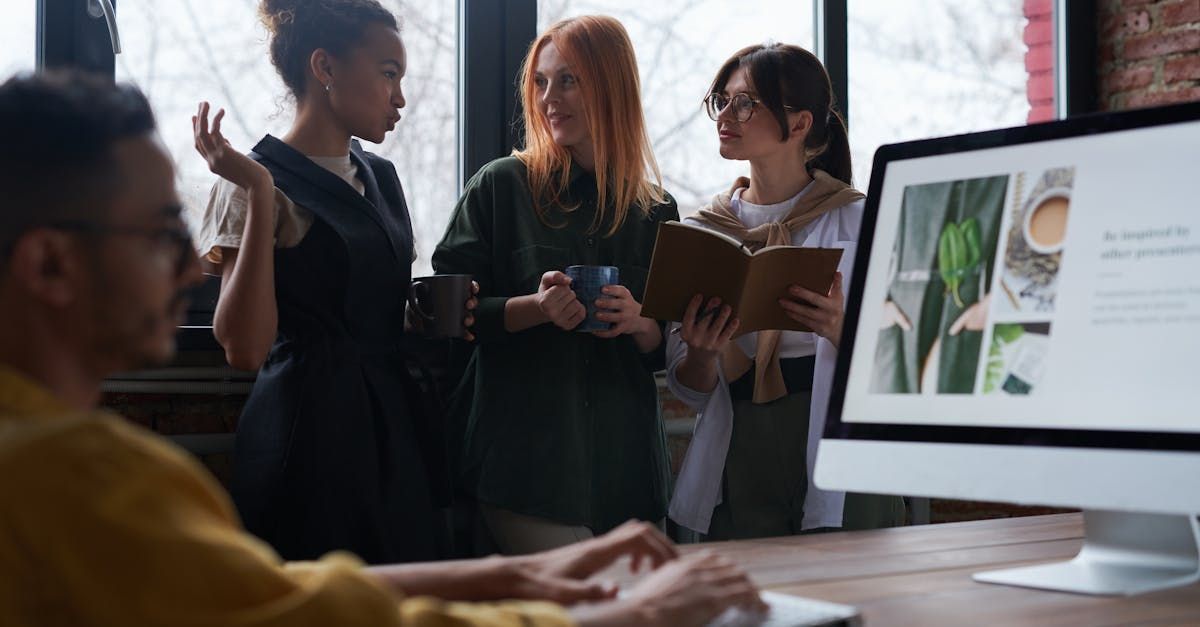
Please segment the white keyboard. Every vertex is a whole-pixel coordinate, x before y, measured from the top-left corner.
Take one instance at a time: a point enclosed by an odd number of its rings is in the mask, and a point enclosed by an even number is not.
[[[773,592],[767,591],[761,593],[761,599],[770,606],[767,615],[735,608],[731,608],[711,622],[708,627],[814,627],[830,625],[843,625],[850,627],[861,625],[860,615],[857,609],[851,606],[837,604]]]

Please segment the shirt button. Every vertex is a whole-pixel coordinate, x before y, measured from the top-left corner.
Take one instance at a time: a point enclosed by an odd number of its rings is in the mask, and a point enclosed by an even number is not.
[[[594,246],[595,242],[595,241],[594,237],[588,237],[586,240],[587,245],[590,246]]]

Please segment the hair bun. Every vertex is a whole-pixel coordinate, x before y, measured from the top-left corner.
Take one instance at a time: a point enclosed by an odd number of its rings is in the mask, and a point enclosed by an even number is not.
[[[310,73],[309,62],[313,51],[319,48],[335,56],[342,56],[361,44],[369,24],[379,24],[399,32],[398,24],[394,15],[380,4],[379,0],[258,0],[258,13],[260,20],[270,35],[269,45],[271,60],[290,92],[298,98],[302,97]]]
[[[259,7],[259,13],[260,19],[268,31],[272,33],[277,33],[281,27],[295,22],[296,10],[303,4],[307,4],[302,0],[262,0]]]

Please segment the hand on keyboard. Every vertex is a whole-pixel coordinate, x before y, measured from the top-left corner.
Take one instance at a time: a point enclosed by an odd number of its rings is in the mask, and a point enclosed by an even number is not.
[[[757,589],[742,570],[726,558],[706,550],[668,562],[645,577],[623,596],[646,611],[644,615],[655,617],[655,625],[671,626],[682,625],[704,625],[729,607],[745,607],[765,611],[766,607],[759,598]]]

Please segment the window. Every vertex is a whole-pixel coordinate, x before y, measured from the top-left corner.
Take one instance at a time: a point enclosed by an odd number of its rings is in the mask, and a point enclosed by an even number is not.
[[[918,0],[908,3],[849,0],[847,29],[848,103],[856,183],[866,188],[874,149],[885,143],[1054,119],[1060,95],[1055,86],[1061,72],[1053,6],[1079,9],[1060,16],[1076,39],[1095,30],[1087,4],[1049,0]],[[746,163],[721,160],[714,127],[699,105],[719,65],[738,48],[771,39],[813,48],[813,0],[761,0],[737,5],[721,0],[536,0],[538,31],[564,17],[588,13],[610,14],[625,23],[638,54],[648,128],[667,188],[680,201],[681,214],[688,215],[749,168]],[[124,53],[116,58],[116,78],[141,84],[156,107],[163,136],[179,164],[181,190],[193,218],[199,217],[213,179],[191,146],[190,117],[200,99],[229,108],[226,129],[238,149],[249,149],[262,133],[284,134],[291,121],[291,104],[267,57],[266,34],[256,18],[256,0],[178,1],[120,0],[118,11]],[[459,145],[458,4],[492,5],[495,0],[383,0],[401,19],[410,59],[405,118],[382,146],[366,146],[395,162],[407,191],[419,252],[414,273],[428,272],[430,256],[458,194]],[[6,75],[34,67],[37,0],[19,0],[0,23],[0,67]],[[94,28],[104,41],[79,47],[70,12],[57,11],[46,25],[64,58],[56,62],[93,67],[108,44],[103,27]],[[470,115],[483,121],[512,94],[510,71],[494,72],[504,84],[461,105]],[[532,21],[515,25],[503,20],[495,26],[496,54],[520,57]],[[1078,51],[1074,79],[1089,78],[1092,54]],[[497,137],[482,160],[506,154],[508,143]],[[1093,99],[1079,92],[1074,112],[1085,112]],[[476,124],[465,139],[475,142],[487,132]],[[504,3],[501,17],[522,12]],[[504,127],[509,117],[492,115]]]
[[[31,71],[35,69],[36,57],[36,20],[37,0],[18,0],[5,8],[4,19],[0,20],[0,80],[5,80],[14,73],[21,71]]]
[[[198,223],[215,179],[193,147],[190,119],[202,99],[227,110],[222,130],[236,148],[248,152],[263,134],[284,135],[292,123],[293,101],[269,61],[268,36],[257,15],[257,3],[244,0],[213,0],[164,3],[158,0],[120,0],[118,14],[123,53],[116,57],[116,79],[138,84],[153,103],[164,142],[177,162],[180,192],[194,226]],[[457,149],[455,136],[457,75],[457,1],[433,0],[419,3],[385,0],[384,4],[400,18],[410,66],[403,84],[407,101],[403,120],[381,145],[364,144],[364,148],[391,160],[396,166],[407,195],[420,257],[412,268],[415,275],[430,273],[429,259],[459,192],[456,182]]]
[[[649,134],[664,180],[664,187],[678,200],[681,215],[691,215],[718,192],[728,188],[736,177],[749,174],[748,163],[726,161],[720,157],[715,124],[705,115],[700,104],[721,64],[738,49],[770,39],[812,49],[813,10],[811,1],[765,0],[735,4],[720,0],[664,0],[657,2],[621,0],[538,0],[538,33],[561,18],[585,14],[607,14],[623,22],[635,47],[641,75],[643,102]]]
[[[1054,118],[1055,87],[1052,0],[920,0],[916,2],[894,3],[851,0],[848,5],[848,51],[850,140],[856,185],[866,191],[874,152],[881,144],[1012,126]]]

